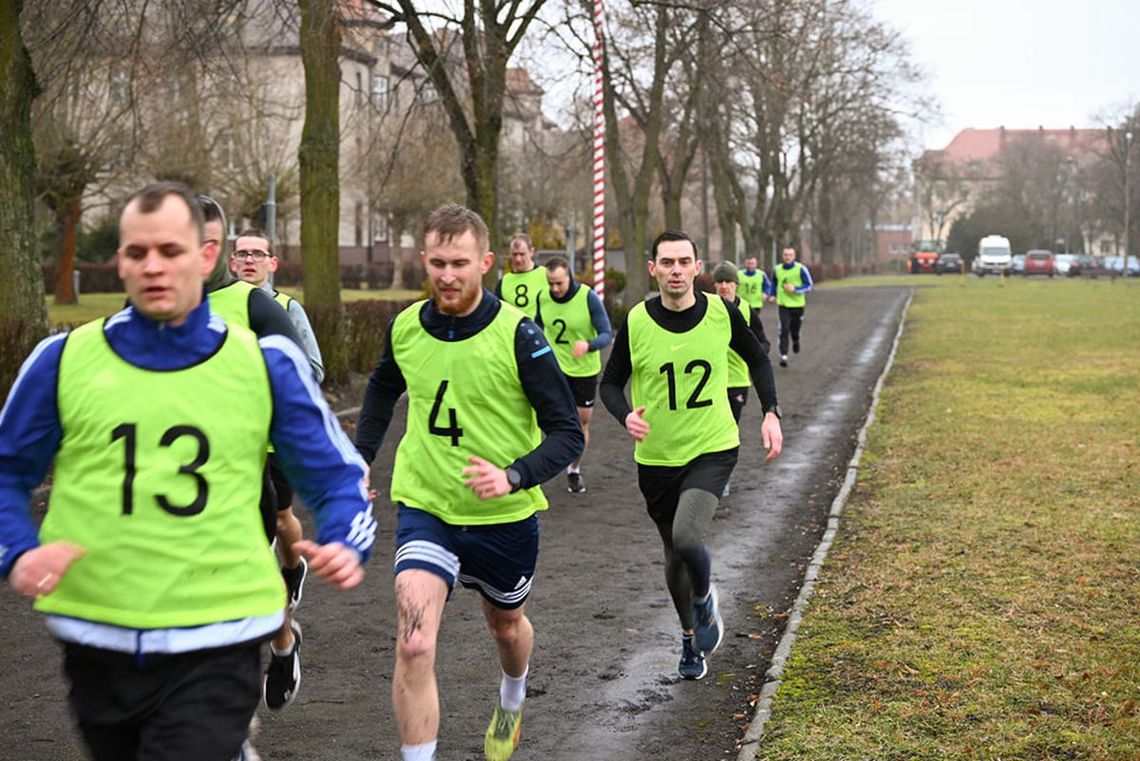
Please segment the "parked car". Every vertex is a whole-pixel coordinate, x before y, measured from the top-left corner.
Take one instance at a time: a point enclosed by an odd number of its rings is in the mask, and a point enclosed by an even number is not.
[[[1123,267],[1124,256],[1111,256],[1104,259],[1104,270],[1109,274],[1121,275]],[[1140,276],[1140,260],[1135,256],[1127,256],[1128,261],[1127,265],[1128,269],[1127,274],[1130,277],[1136,277]]]
[[[939,253],[931,251],[918,251],[913,253],[908,263],[908,269],[911,274],[917,274],[925,272],[936,272],[936,264],[939,258]]]
[[[1011,257],[1011,271],[1015,274],[1024,274],[1025,262],[1025,254],[1018,254]]]
[[[1088,254],[1076,254],[1076,260],[1079,265],[1081,276],[1088,277],[1095,279],[1102,274],[1105,274],[1103,266],[1100,260],[1095,256]]]
[[[1072,254],[1057,254],[1054,260],[1055,270],[1058,275],[1067,276],[1075,276],[1080,274],[1080,268],[1076,260],[1076,256]]]
[[[958,273],[964,272],[964,263],[960,255],[956,253],[944,253],[938,258],[935,268],[938,275],[949,272]]]
[[[1046,275],[1053,278],[1055,271],[1055,262],[1053,253],[1047,250],[1031,250],[1026,252],[1024,257],[1023,274],[1027,276],[1034,275]]]

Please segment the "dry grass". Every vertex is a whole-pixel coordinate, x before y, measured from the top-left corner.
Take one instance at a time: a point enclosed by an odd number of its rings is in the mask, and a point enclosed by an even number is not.
[[[1017,281],[1000,288],[995,280],[959,282],[942,278],[917,291],[894,370],[886,385],[855,492],[844,514],[840,535],[823,569],[756,758],[763,759],[1139,759],[1140,751],[1140,439],[1140,287],[1104,281]]]

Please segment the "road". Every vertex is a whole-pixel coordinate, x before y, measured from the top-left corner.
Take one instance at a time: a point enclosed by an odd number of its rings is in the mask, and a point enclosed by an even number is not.
[[[592,441],[583,470],[589,490],[583,495],[567,494],[561,477],[545,488],[552,506],[542,518],[542,551],[528,610],[537,634],[518,760],[569,761],[600,759],[692,761],[730,757],[749,714],[748,699],[757,691],[838,487],[906,301],[906,288],[873,288],[821,290],[810,296],[804,324],[803,350],[786,369],[776,367],[785,438],[785,453],[773,463],[764,464],[759,432],[759,406],[753,392],[742,421],[742,451],[729,496],[718,511],[709,540],[727,633],[721,648],[709,661],[709,674],[699,682],[682,682],[676,675],[679,628],[665,587],[660,543],[637,489],[631,439],[600,406],[592,424]],[[255,744],[265,760],[335,761],[399,758],[388,695],[394,656],[394,621],[390,574],[394,513],[382,498],[375,509],[382,531],[363,586],[340,594],[311,578],[298,617],[304,625],[303,681],[297,702],[278,714],[259,710],[261,725]],[[5,706],[0,720],[1,756],[18,761],[67,761],[84,758],[67,712],[59,653],[29,605],[9,591],[0,595],[0,688]],[[475,593],[459,589],[446,608],[437,664],[442,698],[440,760],[482,760],[482,736],[497,694],[498,668]],[[403,426],[402,406],[372,474],[376,489],[386,495],[394,447]],[[762,314],[769,337],[776,337],[776,309],[769,306]]]

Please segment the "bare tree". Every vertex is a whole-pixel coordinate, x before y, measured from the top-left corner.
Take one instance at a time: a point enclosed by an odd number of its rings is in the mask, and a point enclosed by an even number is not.
[[[460,167],[467,193],[467,204],[482,215],[490,227],[492,249],[498,248],[498,212],[497,179],[500,137],[503,124],[504,99],[507,91],[506,72],[509,60],[546,1],[500,3],[489,0],[466,0],[461,15],[417,9],[413,0],[399,0],[395,3],[373,0],[373,4],[406,25],[409,45],[426,72],[447,113],[449,126],[459,146],[461,161]]]

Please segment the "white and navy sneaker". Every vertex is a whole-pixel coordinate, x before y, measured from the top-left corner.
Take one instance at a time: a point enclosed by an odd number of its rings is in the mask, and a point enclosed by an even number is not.
[[[704,655],[711,655],[719,646],[723,637],[723,622],[719,612],[717,594],[715,585],[710,584],[709,592],[703,601],[694,600],[693,605],[695,631],[694,636],[696,645]]]

